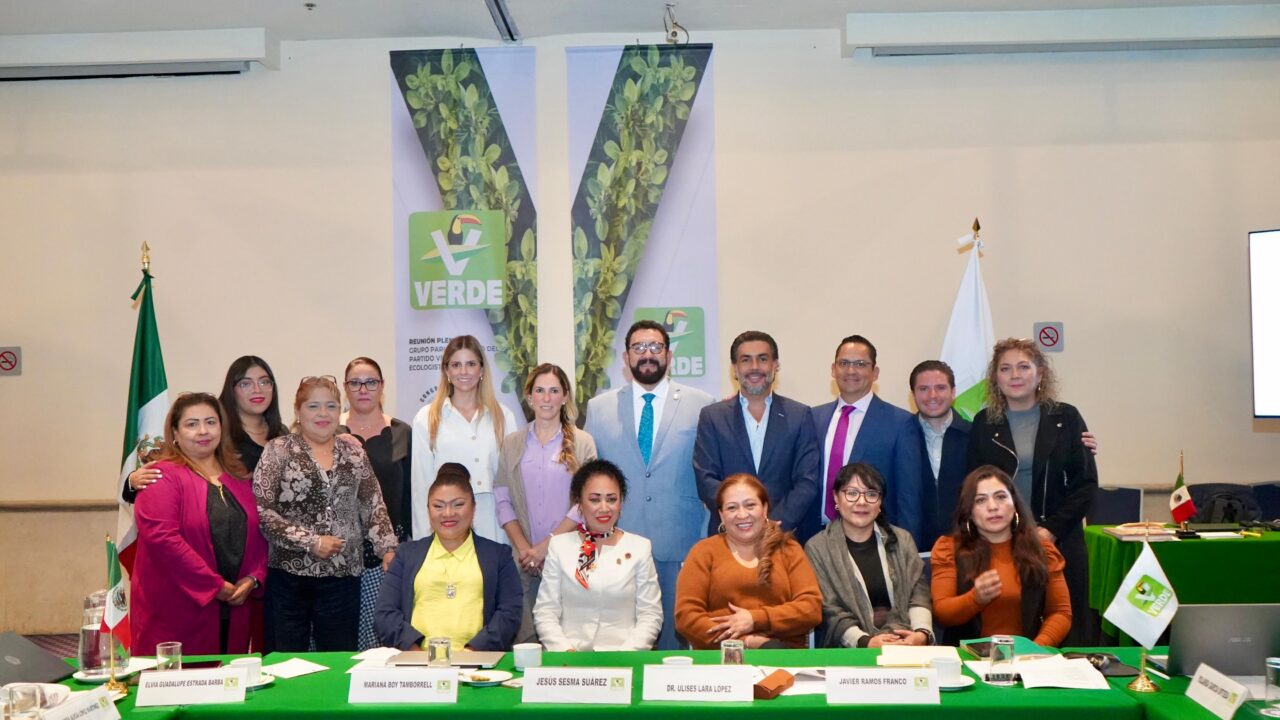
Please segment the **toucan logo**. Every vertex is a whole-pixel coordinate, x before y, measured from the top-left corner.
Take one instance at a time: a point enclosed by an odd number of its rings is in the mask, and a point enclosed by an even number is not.
[[[700,377],[706,374],[705,345],[705,315],[702,307],[650,307],[636,309],[634,315],[635,320],[652,320],[662,325],[668,334],[672,358],[670,371],[673,377]]]
[[[502,211],[464,211],[413,212],[409,217],[410,301],[414,309],[502,308],[507,252],[505,239],[506,227]]]

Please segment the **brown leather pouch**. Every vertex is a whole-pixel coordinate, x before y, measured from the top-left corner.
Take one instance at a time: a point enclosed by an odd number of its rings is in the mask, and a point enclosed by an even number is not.
[[[784,670],[780,669],[775,671],[760,681],[753,685],[754,699],[769,700],[777,697],[794,684],[794,675]]]

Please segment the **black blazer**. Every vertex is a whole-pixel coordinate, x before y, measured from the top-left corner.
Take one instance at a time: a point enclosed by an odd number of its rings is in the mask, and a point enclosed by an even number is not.
[[[950,533],[954,528],[954,515],[960,490],[964,479],[968,473],[967,457],[971,423],[953,412],[953,419],[943,437],[942,453],[938,477],[934,477],[924,437],[924,430],[916,424],[921,436],[920,448],[922,469],[921,494],[921,505],[923,512],[922,548],[931,548],[939,537]]]
[[[472,533],[476,554],[483,578],[483,629],[467,643],[474,649],[488,651],[509,650],[520,626],[523,607],[522,585],[510,549]],[[414,581],[424,562],[435,536],[430,536],[401,544],[388,570],[384,575],[374,614],[375,631],[382,645],[406,650],[415,644],[422,645],[425,636],[411,625],[414,603]]]
[[[1072,531],[1081,529],[1083,519],[1093,502],[1098,486],[1098,474],[1093,456],[1081,441],[1081,434],[1088,429],[1077,408],[1065,403],[1057,403],[1051,409],[1042,403],[1040,407],[1040,420],[1035,442],[1033,472],[1033,495],[1028,502],[1037,521],[1060,539]],[[1007,418],[997,425],[988,420],[989,409],[983,409],[974,418],[967,451],[967,464],[969,472],[985,463],[994,465],[1014,476],[1018,467],[1017,455]]]

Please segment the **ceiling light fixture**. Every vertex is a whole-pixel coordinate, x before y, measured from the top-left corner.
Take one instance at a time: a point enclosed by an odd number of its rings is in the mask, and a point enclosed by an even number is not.
[[[666,3],[666,9],[663,21],[667,43],[674,45],[688,44],[689,40],[689,34],[686,28],[678,23],[675,16],[675,3]]]
[[[501,39],[506,42],[518,42],[520,38],[519,32],[507,7],[506,0],[485,0]]]

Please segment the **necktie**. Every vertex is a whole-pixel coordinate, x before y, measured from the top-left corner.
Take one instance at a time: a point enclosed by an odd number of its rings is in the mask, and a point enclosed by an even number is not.
[[[837,424],[828,461],[827,476],[825,486],[824,512],[827,519],[834,520],[837,515],[834,500],[834,491],[835,481],[844,463],[844,450],[849,424],[849,417],[855,408],[851,405],[845,405],[841,411],[841,416]]]
[[[645,403],[642,410],[638,434],[638,442],[640,451],[645,464],[649,464],[652,451],[654,428],[654,412],[652,402],[655,397],[655,393],[644,393],[642,397]]]

